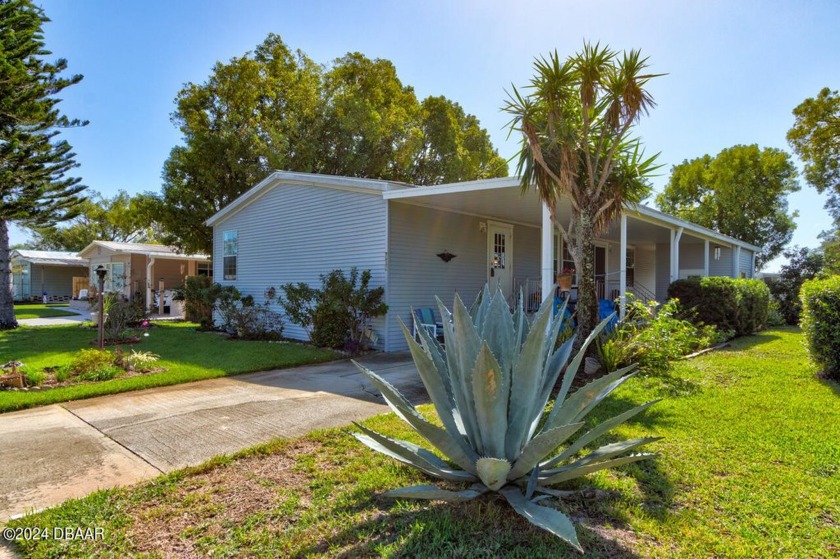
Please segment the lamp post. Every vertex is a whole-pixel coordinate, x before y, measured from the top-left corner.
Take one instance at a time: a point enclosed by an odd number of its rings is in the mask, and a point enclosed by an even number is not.
[[[103,350],[104,346],[104,283],[107,270],[104,266],[100,265],[95,270],[98,277],[98,295],[99,303],[98,338],[98,348]]]

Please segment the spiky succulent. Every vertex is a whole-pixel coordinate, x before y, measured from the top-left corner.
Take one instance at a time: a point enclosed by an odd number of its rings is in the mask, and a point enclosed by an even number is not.
[[[380,391],[392,410],[456,465],[449,464],[429,450],[406,441],[393,439],[360,425],[355,437],[371,448],[417,468],[436,479],[474,483],[469,489],[456,492],[423,485],[389,491],[386,495],[395,498],[468,501],[490,491],[498,491],[518,513],[582,551],[571,521],[562,512],[536,503],[544,498],[561,494],[549,486],[602,469],[635,462],[653,456],[649,453],[627,454],[657,438],[642,438],[609,444],[580,456],[580,452],[591,442],[656,402],[645,403],[598,425],[555,454],[584,424],[582,420],[590,410],[631,376],[634,366],[616,370],[567,395],[587,348],[610,319],[604,321],[588,338],[579,352],[569,363],[575,338],[571,338],[554,350],[565,312],[553,313],[553,300],[547,299],[531,321],[524,312],[522,300],[512,314],[501,291],[491,295],[487,286],[469,311],[456,294],[452,313],[438,300],[443,321],[444,345],[420,328],[421,345],[400,322],[418,371],[442,424],[442,428],[426,420],[395,387],[373,372],[356,364]],[[550,412],[544,417],[544,411],[563,367],[566,371]]]

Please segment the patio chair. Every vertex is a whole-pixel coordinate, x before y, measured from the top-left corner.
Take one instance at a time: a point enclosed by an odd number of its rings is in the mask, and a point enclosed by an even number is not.
[[[429,307],[413,308],[413,334],[415,339],[419,341],[419,328],[425,328],[430,335],[436,339],[442,341],[443,337],[443,323],[437,319],[433,308]]]

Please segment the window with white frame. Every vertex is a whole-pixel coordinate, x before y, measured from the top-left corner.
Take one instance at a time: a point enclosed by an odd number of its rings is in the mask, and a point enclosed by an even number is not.
[[[238,231],[225,231],[223,234],[223,280],[237,280],[237,275],[238,238]]]
[[[125,262],[108,262],[100,265],[105,268],[107,272],[104,279],[103,291],[107,293],[114,292],[121,292],[125,289],[126,281]],[[89,276],[92,280],[93,284],[98,286],[98,282],[96,269],[99,265],[91,267],[91,272]]]
[[[201,276],[211,277],[212,279],[213,274],[212,263],[203,261],[201,262],[197,262],[196,275]]]

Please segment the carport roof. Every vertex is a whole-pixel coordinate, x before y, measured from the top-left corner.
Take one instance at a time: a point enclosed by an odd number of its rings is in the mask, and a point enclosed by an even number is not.
[[[54,266],[87,266],[89,262],[88,259],[80,257],[78,253],[57,251],[23,250],[16,249],[11,253],[12,258],[16,255],[32,264]]]

